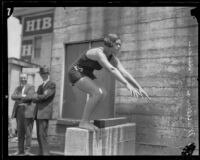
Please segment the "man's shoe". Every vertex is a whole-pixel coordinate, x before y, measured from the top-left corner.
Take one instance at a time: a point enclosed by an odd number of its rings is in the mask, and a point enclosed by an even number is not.
[[[36,154],[32,154],[31,152],[25,152],[25,156],[34,156]]]
[[[18,137],[12,137],[10,140],[10,142],[18,142]]]
[[[24,153],[14,152],[16,153],[11,154],[11,156],[24,156]]]
[[[25,154],[24,153],[20,153],[16,156],[25,156]]]

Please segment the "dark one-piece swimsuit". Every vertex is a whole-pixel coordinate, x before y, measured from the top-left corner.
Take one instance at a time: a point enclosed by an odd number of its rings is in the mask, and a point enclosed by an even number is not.
[[[71,67],[69,67],[68,73],[68,77],[69,81],[72,85],[73,87],[75,83],[83,77],[86,76],[93,80],[94,79],[96,79],[95,75],[93,73],[94,70],[101,70],[103,68],[97,61],[89,59],[86,55],[86,53],[84,53],[84,54],[80,56],[76,62],[71,65]],[[112,59],[112,55],[110,55],[110,56],[106,58],[110,61]]]

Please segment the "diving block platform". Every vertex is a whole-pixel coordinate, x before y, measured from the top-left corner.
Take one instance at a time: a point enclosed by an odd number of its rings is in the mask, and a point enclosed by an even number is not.
[[[104,123],[101,119],[102,124],[107,125],[108,127],[103,128],[101,124],[101,126],[99,130],[95,132],[88,131],[88,130],[75,127],[70,127],[66,129],[65,142],[65,146],[64,155],[135,155],[135,151],[136,131],[136,124],[134,123],[127,123],[116,125],[111,125],[111,121],[108,123]]]
[[[93,124],[99,128],[105,128],[106,127],[118,125],[127,123],[127,118],[125,117],[118,117],[116,118],[102,119],[94,120]]]

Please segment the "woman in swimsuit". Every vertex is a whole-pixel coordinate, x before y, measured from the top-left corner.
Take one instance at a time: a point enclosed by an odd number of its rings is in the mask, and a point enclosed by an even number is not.
[[[89,94],[89,98],[86,103],[82,117],[78,127],[94,131],[98,129],[98,128],[90,122],[90,117],[92,113],[104,94],[103,90],[92,81],[96,78],[93,73],[94,70],[99,70],[104,68],[126,87],[130,91],[131,95],[138,98],[138,96],[145,96],[149,99],[148,95],[131,75],[127,71],[122,65],[116,55],[120,51],[121,45],[121,41],[119,37],[115,34],[108,34],[108,36],[104,38],[104,47],[93,48],[88,50],[85,54],[81,55],[77,60],[70,68],[68,72],[68,77],[73,86],[77,87],[77,88],[86,93]],[[113,59],[114,65],[111,64],[109,60]]]

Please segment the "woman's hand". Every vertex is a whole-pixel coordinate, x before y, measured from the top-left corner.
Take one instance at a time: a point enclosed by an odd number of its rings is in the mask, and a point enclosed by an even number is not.
[[[146,97],[150,100],[151,100],[147,93],[141,88],[139,88],[139,92],[141,96],[145,96]]]
[[[127,89],[131,92],[131,95],[137,98],[138,98],[138,95],[142,96],[138,91],[138,90],[133,87],[129,84],[126,85]]]

